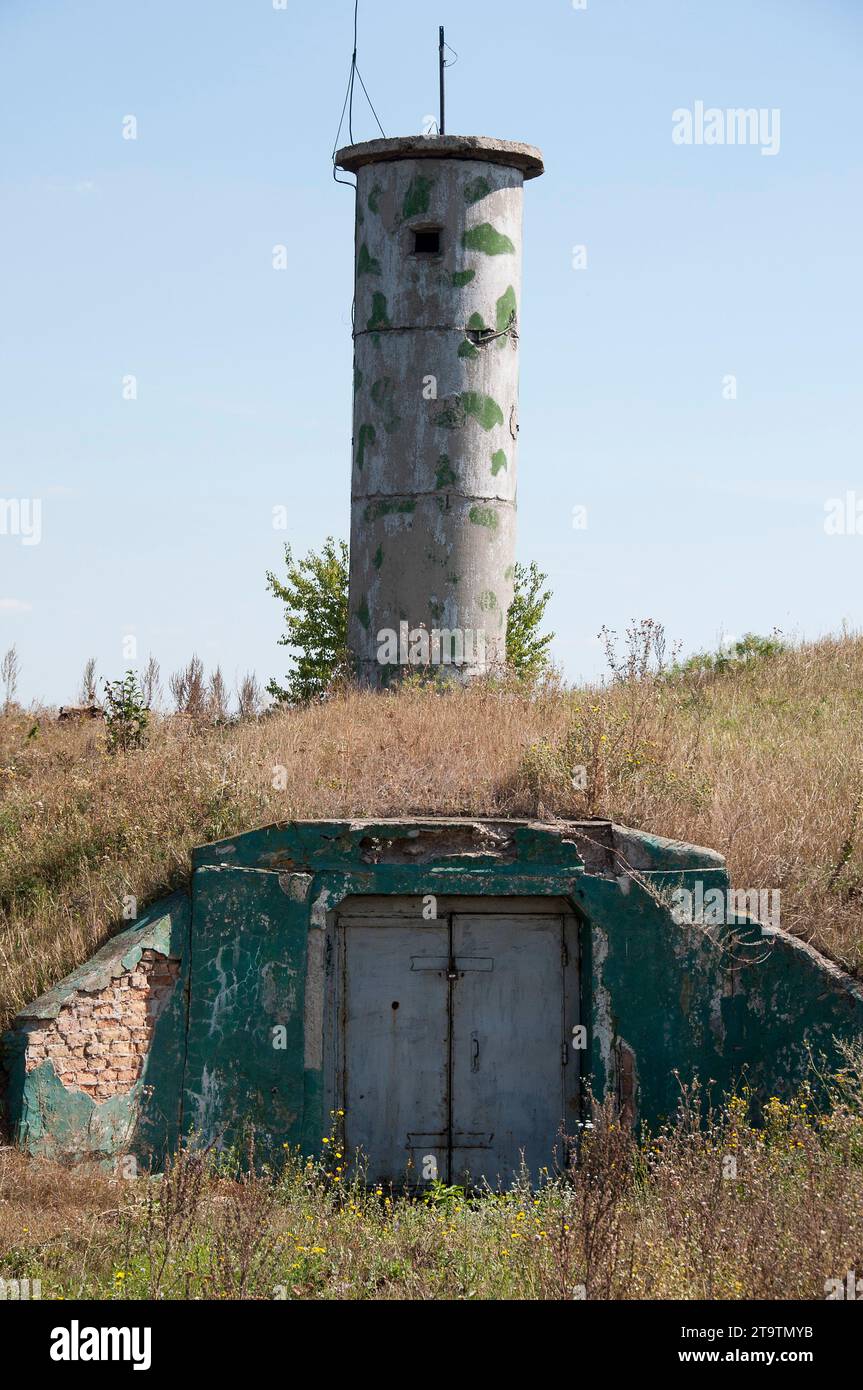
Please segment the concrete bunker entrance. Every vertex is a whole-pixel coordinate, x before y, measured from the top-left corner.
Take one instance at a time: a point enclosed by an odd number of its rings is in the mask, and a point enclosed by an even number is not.
[[[328,920],[328,1091],[333,1112],[341,1112],[346,1159],[361,1165],[369,1182],[428,1184],[435,1180],[472,1186],[510,1184],[524,1163],[533,1180],[565,1159],[564,1136],[574,1134],[580,1107],[580,954],[581,921],[565,898],[466,896],[428,898],[355,895],[345,899]]]
[[[593,1099],[619,1104],[622,1122],[659,1126],[680,1104],[680,1080],[699,1076],[717,1101],[744,1078],[754,1097],[789,1094],[809,1078],[813,1056],[826,1076],[863,1031],[863,990],[803,942],[753,920],[723,929],[677,920],[673,894],[729,890],[725,862],[711,851],[608,823],[455,819],[285,822],[195,849],[190,890],[160,901],[85,964],[18,1014],[2,1045],[6,1117],[15,1140],[34,1153],[71,1159],[129,1154],[158,1165],[185,1140],[240,1151],[251,1131],[257,1160],[279,1165],[289,1151],[320,1156],[331,1111],[345,1111],[345,1161],[363,1151],[371,1181],[508,1183],[524,1158],[533,1179],[553,1164],[560,1131],[572,1137]],[[137,989],[141,963],[166,985],[140,1038],[136,1072],[119,1083],[91,1085],[76,1068],[92,1056],[108,1065],[105,1043],[80,1026],[89,1005],[123,1012]]]

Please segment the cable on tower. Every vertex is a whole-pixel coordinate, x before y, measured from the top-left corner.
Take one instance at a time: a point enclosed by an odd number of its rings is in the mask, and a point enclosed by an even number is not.
[[[336,168],[335,159],[338,148],[346,112],[348,116],[348,128],[350,144],[354,144],[353,125],[353,109],[355,82],[358,79],[382,137],[386,138],[384,131],[359,70],[357,63],[358,39],[358,20],[359,0],[355,0],[353,47],[348,84],[337,133],[333,149],[333,176],[335,181],[351,187],[356,185],[349,180],[339,178]]]

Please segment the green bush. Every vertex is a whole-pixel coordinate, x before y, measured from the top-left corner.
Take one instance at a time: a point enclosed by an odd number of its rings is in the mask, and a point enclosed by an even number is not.
[[[351,674],[353,666],[347,643],[349,578],[349,555],[347,543],[328,537],[320,553],[310,550],[304,558],[295,562],[289,545],[285,546],[286,579],[281,580],[272,572],[267,571],[267,588],[284,604],[286,629],[278,644],[293,649],[293,664],[283,685],[273,678],[266,688],[278,703],[299,704],[322,698],[334,682]],[[555,634],[538,635],[551,592],[542,590],[546,577],[533,562],[528,566],[514,566],[514,596],[507,615],[506,658],[508,669],[525,679],[536,679],[549,667],[548,648]]]
[[[134,672],[130,670],[123,679],[104,683],[105,693],[105,719],[108,736],[108,748],[110,752],[128,752],[145,746],[150,713]]]

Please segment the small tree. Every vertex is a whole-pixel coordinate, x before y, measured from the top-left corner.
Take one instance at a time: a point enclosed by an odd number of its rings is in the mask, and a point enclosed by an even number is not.
[[[351,672],[352,664],[347,645],[349,566],[348,544],[328,537],[319,555],[311,550],[304,559],[294,563],[290,546],[285,546],[287,582],[280,581],[271,571],[267,573],[268,589],[285,604],[286,633],[278,641],[298,653],[284,687],[272,679],[266,689],[278,702],[299,703],[322,697],[335,679]],[[549,665],[547,650],[555,634],[539,635],[538,631],[552,593],[541,589],[547,577],[533,562],[527,567],[516,564],[514,575],[514,596],[507,615],[506,652],[508,668],[529,680],[538,677]]]
[[[294,664],[282,686],[273,678],[266,689],[277,701],[295,704],[321,698],[336,678],[349,672],[350,662],[347,644],[348,612],[348,546],[328,536],[319,555],[313,551],[295,563],[289,544],[285,546],[286,580],[282,581],[272,572],[267,572],[268,589],[285,605],[286,630],[278,644],[294,650]]]
[[[5,652],[0,665],[0,681],[4,689],[4,712],[9,713],[16,696],[19,670],[19,661],[15,644]]]
[[[135,673],[129,670],[123,679],[111,682],[105,681],[105,718],[108,737],[108,751],[114,753],[120,751],[126,753],[143,747],[146,741],[146,732],[149,721],[149,713]]]
[[[554,633],[539,636],[539,628],[552,595],[550,590],[543,591],[542,587],[548,577],[538,569],[534,561],[529,566],[515,565],[513,599],[507,614],[506,653],[508,667],[518,675],[530,679],[535,679],[547,669],[549,664],[548,649],[554,637]]]

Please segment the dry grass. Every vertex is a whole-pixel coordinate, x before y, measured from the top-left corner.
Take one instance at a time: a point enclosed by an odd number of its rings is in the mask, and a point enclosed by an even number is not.
[[[191,846],[269,822],[293,818],[421,814],[603,816],[723,851],[738,887],[782,889],[782,923],[863,974],[863,860],[857,840],[863,781],[863,638],[847,637],[798,648],[719,677],[621,679],[600,690],[524,689],[486,684],[441,695],[417,686],[387,696],[348,691],[319,706],[219,728],[179,716],[155,720],[145,750],[111,757],[101,725],[71,727],[15,712],[0,719],[0,1027],[19,1006],[68,972],[119,926],[124,895],[146,903],[186,881]],[[863,1102],[858,1076],[824,1120],[810,1119],[805,1098],[768,1111],[767,1126],[754,1130],[735,1099],[702,1130],[689,1103],[664,1135],[639,1144],[606,1113],[581,1156],[580,1167],[534,1193],[525,1185],[481,1202],[442,1190],[425,1203],[357,1186],[345,1192],[321,1165],[289,1166],[283,1178],[243,1178],[181,1157],[165,1179],[126,1182],[91,1167],[72,1170],[0,1150],[0,1278],[40,1278],[44,1295],[108,1297],[569,1298],[580,1284],[591,1298],[822,1298],[825,1282],[863,1264]],[[275,768],[284,768],[285,791],[273,789]],[[738,1160],[738,1179],[727,1177],[728,1156]]]
[[[670,681],[651,678],[615,682],[600,690],[566,690],[553,684],[534,692],[488,684],[442,694],[415,686],[387,696],[350,690],[323,704],[224,727],[212,727],[178,716],[155,720],[147,749],[109,757],[101,725],[67,726],[19,713],[0,718],[0,1028],[16,1009],[78,965],[122,920],[122,899],[133,893],[141,906],[186,881],[191,846],[281,819],[415,814],[601,816],[715,848],[726,855],[737,887],[782,889],[782,922],[859,974],[863,969],[863,856],[856,837],[863,785],[863,638],[852,636],[794,649],[725,676]],[[572,770],[586,767],[586,790],[573,786]],[[273,790],[275,767],[285,768],[286,790]]]
[[[10,1151],[0,1152],[0,1279],[40,1280],[42,1298],[317,1299],[824,1299],[828,1280],[843,1280],[863,1256],[863,1103],[859,1069],[852,1061],[827,1116],[814,1115],[805,1091],[793,1103],[772,1102],[759,1129],[748,1124],[746,1098],[736,1097],[702,1123],[698,1093],[683,1094],[679,1115],[658,1135],[638,1143],[607,1106],[581,1139],[578,1163],[535,1188],[519,1181],[506,1193],[475,1196],[436,1184],[421,1201],[400,1192],[346,1183],[333,1166],[290,1159],[282,1175],[238,1175],[232,1156],[179,1155],[162,1178],[114,1179],[94,1169],[69,1170]]]

